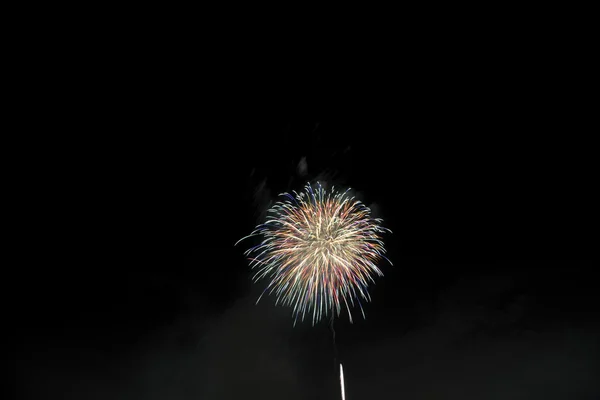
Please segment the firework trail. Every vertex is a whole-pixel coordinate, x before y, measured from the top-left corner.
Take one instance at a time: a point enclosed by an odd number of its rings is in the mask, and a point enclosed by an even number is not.
[[[345,388],[344,381],[343,368],[341,363],[340,366],[340,382],[341,390],[342,400],[345,400]]]
[[[375,265],[383,258],[387,260],[381,234],[390,231],[380,225],[383,220],[371,217],[369,208],[348,194],[350,189],[344,192],[327,191],[319,184],[315,190],[307,183],[304,192],[282,193],[284,200],[278,202],[270,209],[265,223],[257,226],[253,232],[236,243],[253,236],[262,236],[264,241],[246,251],[251,267],[257,270],[252,280],[270,279],[269,283],[257,301],[267,292],[276,294],[276,302],[293,308],[294,325],[300,316],[304,320],[306,314],[312,314],[313,325],[330,312],[339,316],[342,306],[346,307],[351,323],[353,319],[349,308],[357,303],[365,317],[361,300],[371,301],[367,288],[369,281],[374,283],[373,275],[383,276],[382,271]]]

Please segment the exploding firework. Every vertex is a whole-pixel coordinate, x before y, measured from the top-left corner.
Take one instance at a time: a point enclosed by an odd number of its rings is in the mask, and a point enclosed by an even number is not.
[[[383,258],[387,260],[381,234],[392,231],[381,226],[382,220],[371,216],[371,210],[349,194],[349,188],[346,192],[327,191],[319,184],[315,191],[309,183],[301,193],[294,192],[281,194],[284,200],[278,202],[269,210],[267,220],[242,240],[254,236],[263,236],[262,242],[246,251],[251,267],[257,271],[252,280],[271,279],[259,299],[267,292],[276,294],[276,303],[293,307],[294,325],[300,316],[303,321],[306,314],[312,314],[313,325],[323,317],[335,312],[339,315],[344,305],[352,322],[350,307],[357,303],[365,317],[361,300],[371,301],[367,289],[369,281],[374,283],[373,275],[384,276],[376,264]]]

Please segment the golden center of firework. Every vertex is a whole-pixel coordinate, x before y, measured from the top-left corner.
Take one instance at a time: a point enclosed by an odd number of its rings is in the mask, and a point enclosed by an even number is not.
[[[343,243],[341,240],[338,240],[339,236],[338,231],[336,226],[332,228],[319,230],[319,229],[314,230],[306,235],[304,239],[306,244],[313,249],[319,249],[325,251],[335,251],[339,250]]]

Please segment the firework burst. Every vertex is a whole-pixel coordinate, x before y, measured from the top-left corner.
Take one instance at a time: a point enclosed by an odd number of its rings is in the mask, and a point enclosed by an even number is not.
[[[381,226],[381,219],[371,217],[371,210],[349,194],[349,188],[346,192],[327,191],[319,184],[315,191],[308,183],[302,193],[280,194],[285,199],[274,204],[265,223],[258,225],[252,233],[241,240],[254,236],[263,236],[262,242],[246,251],[251,267],[256,270],[253,280],[270,279],[269,283],[257,301],[267,292],[276,294],[276,303],[293,307],[294,325],[300,316],[303,321],[306,314],[312,314],[313,325],[323,317],[335,312],[339,315],[344,305],[352,322],[350,307],[357,303],[365,317],[361,301],[371,301],[367,289],[369,282],[374,283],[373,275],[384,276],[376,264],[383,258],[387,260],[381,234],[391,231]]]

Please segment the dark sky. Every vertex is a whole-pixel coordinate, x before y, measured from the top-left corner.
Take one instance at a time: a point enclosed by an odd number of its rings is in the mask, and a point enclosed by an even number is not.
[[[472,70],[436,75],[434,68],[413,64],[402,85],[365,94],[360,105],[335,104],[328,93],[316,93],[301,106],[280,106],[285,100],[274,95],[266,103],[258,100],[259,83],[245,90],[234,77],[222,86],[213,82],[207,95],[199,83],[176,78],[158,88],[136,70],[116,84],[108,77],[81,91],[101,88],[103,94],[90,104],[77,104],[67,112],[43,114],[45,124],[82,134],[78,138],[54,136],[26,144],[31,154],[44,154],[43,166],[31,167],[33,177],[24,184],[33,193],[24,200],[29,209],[25,229],[37,243],[23,252],[15,277],[12,315],[14,319],[17,392],[22,399],[288,399],[337,399],[339,389],[331,332],[327,323],[293,325],[290,309],[275,307],[270,297],[254,305],[262,288],[251,283],[249,268],[236,241],[251,231],[280,192],[302,189],[305,182],[318,180],[353,189],[393,233],[384,239],[393,267],[382,265],[384,276],[371,288],[372,302],[365,306],[367,319],[350,324],[344,315],[335,322],[338,354],[346,373],[346,399],[499,399],[589,400],[599,398],[600,388],[592,376],[600,376],[599,322],[596,301],[597,283],[591,257],[591,193],[589,144],[574,137],[573,110],[554,102],[553,92],[541,77],[517,81],[506,74],[494,77]],[[295,89],[283,88],[292,99]]]

